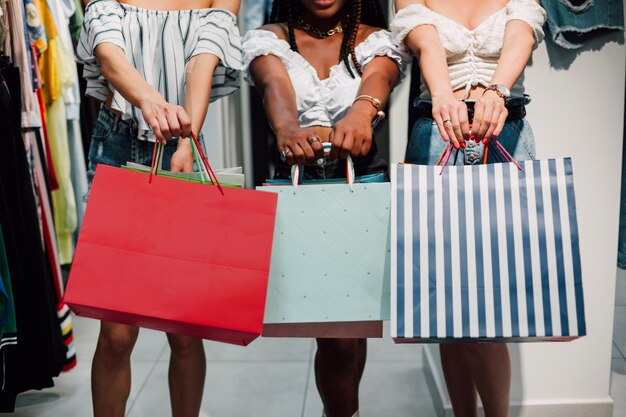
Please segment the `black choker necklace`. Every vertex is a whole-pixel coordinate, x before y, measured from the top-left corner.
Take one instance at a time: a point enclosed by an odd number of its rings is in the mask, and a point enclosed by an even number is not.
[[[339,33],[343,33],[343,28],[341,22],[334,28],[327,31],[323,31],[305,22],[302,17],[299,17],[297,22],[301,29],[312,34],[317,38],[324,39]]]

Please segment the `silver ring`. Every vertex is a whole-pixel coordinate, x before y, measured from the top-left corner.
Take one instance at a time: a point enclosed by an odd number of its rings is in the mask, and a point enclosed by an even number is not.
[[[320,138],[318,137],[309,137],[308,139],[307,137],[307,142],[311,145],[315,143],[320,142]]]
[[[280,160],[284,162],[286,161],[286,153],[284,150],[280,152]]]
[[[450,123],[451,123],[451,119],[447,119],[442,122],[443,124]]]

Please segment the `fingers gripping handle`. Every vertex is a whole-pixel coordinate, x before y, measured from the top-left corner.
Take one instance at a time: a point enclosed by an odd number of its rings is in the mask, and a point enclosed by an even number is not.
[[[191,131],[191,144],[194,155],[194,159],[198,165],[203,176],[206,174],[211,184],[216,185],[223,196],[224,192],[199,142],[195,133]],[[151,169],[150,167],[149,183],[151,183],[153,175],[157,175],[159,166],[163,155],[163,145],[156,141],[154,146],[152,162]]]
[[[492,138],[488,143],[484,145],[483,164],[486,164],[488,152],[490,148],[489,144],[491,143],[494,151],[499,155],[502,161],[515,164],[520,171],[524,171],[519,163],[506,149],[496,138]],[[436,164],[436,166],[441,166],[440,176],[443,174],[445,168],[448,164],[453,151],[453,147],[450,143],[446,148]],[[459,150],[457,149],[454,162],[455,165]]]
[[[304,166],[300,166],[294,163],[291,168],[291,174],[293,190],[295,195],[298,184],[302,183],[301,177],[303,176],[304,170]],[[354,164],[352,158],[348,155],[346,162],[346,182],[349,186],[351,191],[354,191],[352,186],[355,180],[355,175]],[[330,142],[324,142],[323,145],[325,155],[329,155],[332,145]]]

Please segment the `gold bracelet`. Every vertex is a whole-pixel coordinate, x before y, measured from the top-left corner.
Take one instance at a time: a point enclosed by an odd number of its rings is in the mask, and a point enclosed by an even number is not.
[[[385,112],[381,109],[382,103],[380,99],[367,95],[361,95],[356,97],[353,104],[360,100],[364,100],[369,102],[374,107],[377,112],[372,122],[372,128],[376,127],[386,116]]]
[[[356,97],[353,103],[353,104],[360,100],[364,100],[369,102],[377,111],[381,110],[382,103],[380,99],[367,95],[361,95],[357,97]]]

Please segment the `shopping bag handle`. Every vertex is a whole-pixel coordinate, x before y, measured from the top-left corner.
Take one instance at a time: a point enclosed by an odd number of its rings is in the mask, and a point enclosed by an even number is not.
[[[494,155],[499,161],[509,163],[514,163],[521,172],[523,169],[519,163],[506,149],[496,138],[492,138],[484,145],[485,147],[482,164],[486,164],[487,157],[490,149],[490,143],[493,144]],[[441,170],[439,175],[442,175],[445,168],[448,164],[453,151],[453,145],[449,142],[435,166],[441,166]],[[456,164],[456,162],[460,149],[456,149],[455,157],[453,164]]]
[[[305,167],[295,164],[291,168],[291,174],[293,191],[295,195],[295,193],[298,185],[302,183],[302,180],[304,168]],[[351,192],[353,192],[353,185],[355,178],[355,173],[353,161],[350,155],[346,159],[346,184],[349,185]],[[330,142],[325,142],[321,145],[323,145],[325,155],[331,154],[330,153],[332,145]]]
[[[206,173],[212,185],[216,185],[221,194],[224,195],[224,192],[199,142],[195,133],[192,130],[191,135],[191,144],[194,155],[194,159],[198,164],[202,174],[202,170],[204,167],[204,173]],[[149,183],[151,183],[153,175],[157,175],[159,166],[163,155],[163,145],[156,140],[153,151],[152,163],[150,168]]]

